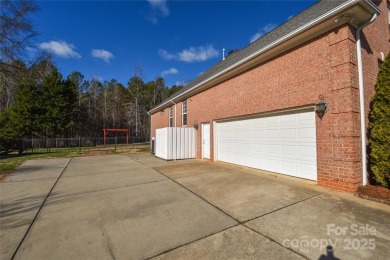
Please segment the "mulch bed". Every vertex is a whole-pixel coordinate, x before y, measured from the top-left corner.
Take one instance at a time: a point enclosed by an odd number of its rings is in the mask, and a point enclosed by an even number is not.
[[[381,186],[367,185],[358,188],[356,195],[361,198],[371,200],[382,203],[390,205],[390,189]]]
[[[84,154],[87,156],[98,156],[110,154],[109,153],[107,150],[103,150],[101,151],[88,151]]]

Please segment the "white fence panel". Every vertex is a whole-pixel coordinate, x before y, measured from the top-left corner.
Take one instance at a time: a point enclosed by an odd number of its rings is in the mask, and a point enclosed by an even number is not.
[[[182,159],[186,159],[195,158],[196,151],[195,132],[195,128],[188,128],[169,127],[165,128],[156,129],[156,151],[155,155],[166,160]]]
[[[156,132],[156,138],[155,142],[156,150],[155,154],[157,157],[164,158],[164,159],[168,158],[168,151],[167,147],[168,139],[168,130],[167,128],[163,128],[161,129],[157,129]]]

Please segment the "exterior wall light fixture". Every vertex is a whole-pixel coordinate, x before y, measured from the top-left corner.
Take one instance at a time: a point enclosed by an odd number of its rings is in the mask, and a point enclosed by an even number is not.
[[[198,122],[196,120],[193,125],[193,126],[197,131],[199,124],[198,126]]]
[[[324,96],[322,94],[319,96],[319,100],[315,105],[315,111],[317,115],[321,120],[321,122],[323,117],[328,111],[328,106],[327,102],[324,101]]]

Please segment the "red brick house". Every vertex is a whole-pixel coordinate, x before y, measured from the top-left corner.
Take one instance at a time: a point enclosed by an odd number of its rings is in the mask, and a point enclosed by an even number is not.
[[[322,0],[312,6],[243,49],[232,54],[212,67],[175,94],[150,111],[151,119],[151,138],[155,137],[156,129],[172,126],[183,127],[196,127],[196,157],[226,162],[317,181],[318,185],[344,191],[353,192],[358,186],[367,184],[365,144],[370,100],[374,92],[374,86],[380,63],[390,51],[389,14],[388,1],[352,0]],[[316,113],[321,102],[326,102],[327,112],[320,118],[320,113]]]

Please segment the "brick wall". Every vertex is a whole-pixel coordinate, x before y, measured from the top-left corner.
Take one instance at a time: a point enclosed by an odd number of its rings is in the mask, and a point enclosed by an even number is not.
[[[378,17],[375,22],[363,29],[362,38],[362,52],[364,83],[364,90],[365,106],[366,118],[365,122],[368,127],[368,118],[370,111],[370,103],[375,91],[374,90],[374,86],[376,82],[377,76],[379,72],[378,63],[381,57],[381,51],[384,55],[386,57],[390,51],[390,33],[389,29],[387,5],[387,1],[385,0],[380,1],[376,0],[375,2],[379,7],[381,9],[381,13]],[[367,168],[368,172],[370,170]]]
[[[339,190],[352,192],[362,183],[361,168],[360,127],[359,110],[359,95],[357,71],[355,31],[351,26],[345,24],[340,27],[292,49],[245,72],[211,88],[187,99],[188,126],[192,126],[196,120],[199,124],[199,128],[197,132],[197,157],[201,159],[201,123],[210,122],[211,138],[211,160],[213,160],[213,121],[215,120],[301,107],[312,106],[314,112],[314,105],[318,100],[320,94],[324,95],[329,107],[329,111],[324,117],[322,121],[316,116],[318,184]],[[156,113],[152,116],[152,136],[155,136],[155,129],[168,126],[168,109],[164,114]],[[375,38],[368,45],[373,48],[383,48],[389,50],[388,43],[376,40],[375,25],[369,27],[364,32],[368,39]],[[368,101],[372,95],[374,78],[372,68],[367,68],[365,78]],[[368,52],[364,56],[364,66],[368,67],[373,66],[374,60]],[[181,126],[181,103],[177,104],[177,126]]]

